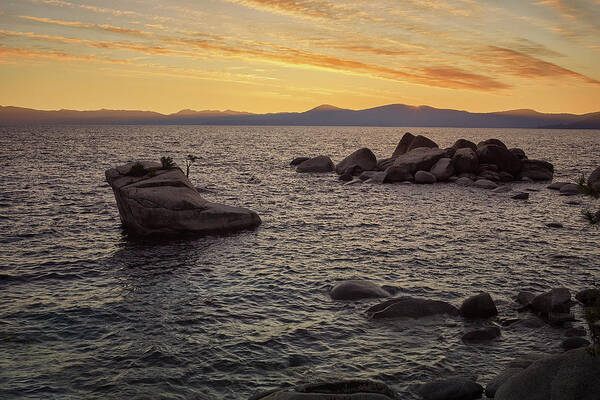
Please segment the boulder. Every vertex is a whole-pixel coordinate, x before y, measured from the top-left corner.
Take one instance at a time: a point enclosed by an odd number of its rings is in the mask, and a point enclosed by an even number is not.
[[[478,175],[478,179],[484,179],[492,181],[497,182],[501,180],[500,174],[497,172],[490,170],[482,170]]]
[[[547,292],[537,296],[532,300],[531,305],[532,309],[537,312],[546,315],[552,312],[569,312],[571,305],[571,292],[566,288],[555,288]]]
[[[545,181],[552,180],[553,176],[554,168],[552,164],[548,162],[539,160],[522,160],[521,163],[522,165],[520,173],[520,177],[527,177],[535,181]]]
[[[204,234],[215,233],[220,234],[233,231],[256,228],[261,222],[258,214],[245,208],[234,207],[208,201],[203,198],[187,178],[180,168],[161,169],[161,164],[148,161],[136,162],[106,170],[106,180],[113,190],[122,223],[130,234],[144,236],[175,236],[185,234]]]
[[[592,356],[586,349],[582,348],[565,352],[561,354],[547,357],[534,362],[528,367],[508,378],[498,389],[495,394],[495,400],[537,400],[560,399],[597,400],[600,392],[600,363],[597,357]]]
[[[435,165],[431,168],[430,172],[434,175],[437,181],[442,182],[448,181],[450,177],[454,175],[455,171],[452,163],[452,159],[448,158],[442,158],[437,161]]]
[[[554,182],[547,186],[548,189],[555,190],[559,190],[565,185],[570,183],[568,182]]]
[[[565,195],[568,196],[580,194],[579,187],[577,184],[569,183],[566,184],[561,186],[560,190],[559,190],[561,195]]]
[[[590,187],[594,190],[598,192],[600,192],[600,167],[597,167],[588,177],[587,182]]]
[[[566,339],[561,342],[560,347],[564,349],[565,350],[570,350],[589,346],[590,342],[586,339],[582,337],[571,337]]]
[[[365,181],[369,179],[373,178],[379,174],[381,174],[381,172],[379,171],[364,171],[364,172],[360,174],[358,178],[362,181]]]
[[[487,327],[485,328],[477,329],[466,333],[461,338],[463,342],[480,342],[489,341],[501,336],[501,330],[497,327]]]
[[[459,139],[454,143],[452,147],[456,150],[467,148],[472,149],[474,153],[477,149],[477,148],[476,144],[468,140],[464,139],[460,138],[462,139]]]
[[[408,152],[417,148],[439,148],[439,147],[435,142],[425,136],[419,135],[415,137],[414,137],[407,149],[407,153]]]
[[[454,167],[457,173],[472,173],[478,171],[479,167],[479,160],[476,152],[469,148],[459,148],[455,153],[453,157],[453,161]]]
[[[496,392],[499,387],[503,384],[511,377],[517,373],[521,372],[524,368],[507,368],[499,374],[494,377],[488,384],[485,389],[486,397],[490,398],[494,398]]]
[[[479,188],[486,189],[494,189],[498,187],[499,186],[495,183],[489,180],[485,179],[479,179],[474,182],[472,186]]]
[[[397,399],[397,395],[391,388],[384,384],[379,382],[368,380],[341,380],[329,382],[314,383],[278,390],[273,390],[254,396],[249,400],[392,400]]]
[[[373,298],[390,297],[389,293],[379,286],[372,282],[364,280],[348,280],[335,284],[330,292],[331,298],[335,300],[355,300],[365,298]]]
[[[399,167],[405,167],[410,172],[414,174],[415,172],[420,170],[425,171],[429,171],[434,166],[436,162],[444,156],[444,151],[437,148],[433,148],[419,147],[404,154],[397,157],[394,161],[393,165]]]
[[[479,142],[477,145],[477,149],[487,145],[493,145],[501,147],[507,150],[508,150],[506,145],[501,141],[498,139],[497,139],[491,138],[493,139],[489,139]]]
[[[386,159],[382,159],[378,160],[377,167],[378,170],[382,171],[388,168],[394,164],[395,158],[384,158]]]
[[[511,197],[512,199],[523,200],[528,200],[530,196],[530,194],[526,192],[519,192],[512,196]]]
[[[438,314],[446,314],[454,316],[458,316],[459,312],[457,308],[447,302],[407,297],[401,297],[388,300],[372,307],[366,311],[373,319],[390,318],[418,318],[430,316]]]
[[[383,183],[391,183],[409,181],[413,181],[413,174],[406,167],[400,166],[392,166],[387,168],[384,172],[385,172],[384,176]]]
[[[460,177],[454,182],[458,185],[463,186],[472,186],[474,182],[473,181],[473,180],[467,177]]]
[[[349,181],[353,180],[353,176],[351,174],[345,173],[341,175],[340,175],[338,179],[341,181],[345,182],[349,182]]]
[[[460,314],[466,318],[487,318],[495,316],[499,313],[498,312],[494,302],[489,293],[482,292],[482,293],[472,296],[464,300],[460,307]]]
[[[392,155],[392,158],[395,158],[407,152],[409,147],[415,138],[415,136],[408,132],[406,132],[401,139],[397,146]]]
[[[483,387],[475,382],[472,378],[462,377],[451,377],[420,385],[415,391],[423,400],[469,400],[481,398],[483,391]]]
[[[493,193],[505,193],[513,191],[511,190],[513,189],[509,186],[503,185],[505,186],[500,186],[495,189],[492,190]]]
[[[318,156],[305,161],[304,161],[297,166],[296,171],[300,173],[321,173],[330,172],[334,170],[334,165],[331,159],[327,156]]]
[[[448,158],[452,159],[456,151],[456,149],[452,148],[445,148],[444,151],[445,153],[444,158]]]
[[[595,288],[587,289],[578,292],[575,297],[577,300],[586,306],[600,306],[600,290]]]
[[[486,144],[488,145],[478,146],[477,154],[480,164],[494,164],[498,166],[499,170],[507,172],[513,175],[517,174],[521,169],[522,161],[504,147],[492,144]]]
[[[519,292],[516,299],[519,304],[520,304],[524,307],[526,307],[530,306],[536,296],[536,295],[530,292],[526,291],[523,291]]]
[[[307,157],[298,157],[294,159],[290,162],[291,167],[292,166],[296,166],[300,164],[305,161],[309,160],[311,158]]]
[[[526,160],[527,158],[527,157],[523,149],[519,148],[512,148],[508,150],[515,155],[515,156],[521,160]]]
[[[420,170],[415,173],[414,179],[415,183],[422,184],[431,184],[436,183],[437,180],[434,174],[430,173],[431,172],[423,171]]]
[[[481,163],[479,166],[479,172],[488,171],[499,172],[499,167],[495,164],[485,163]]]
[[[364,171],[377,170],[377,162],[376,157],[370,149],[366,148],[362,148],[357,150],[345,158],[336,165],[335,170],[338,174],[342,174],[349,168],[357,166]]]

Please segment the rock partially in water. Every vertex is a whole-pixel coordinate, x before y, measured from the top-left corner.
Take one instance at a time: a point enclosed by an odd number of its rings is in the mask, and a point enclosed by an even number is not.
[[[548,162],[540,160],[522,160],[522,165],[520,173],[520,177],[527,177],[535,181],[548,181],[553,179],[554,168],[552,164]]]
[[[413,181],[413,174],[406,167],[398,166],[390,166],[385,171],[385,175],[383,181],[385,183],[391,183],[409,181]]]
[[[600,166],[594,170],[588,177],[587,182],[590,187],[594,190],[598,192],[600,192]]]
[[[437,182],[435,175],[429,172],[420,170],[415,173],[414,179],[415,183],[422,184],[432,184]]]
[[[475,382],[474,379],[466,377],[451,377],[420,385],[415,391],[423,400],[469,400],[481,398],[483,391],[483,387]]]
[[[335,171],[339,174],[346,172],[346,170],[352,167],[358,167],[364,171],[369,171],[377,169],[377,162],[376,157],[370,149],[366,148],[362,148],[357,150],[348,156],[338,163],[335,167]]]
[[[294,158],[290,163],[291,166],[296,166],[300,164],[305,161],[309,160],[311,158],[309,157],[296,157],[298,158]]]
[[[498,187],[499,186],[495,183],[489,180],[485,179],[479,179],[474,182],[472,186],[479,188],[486,189],[494,189]]]
[[[472,186],[474,182],[473,180],[467,177],[460,177],[454,182],[458,185],[467,187],[468,186]]]
[[[553,222],[546,223],[547,228],[548,227],[555,228],[562,228],[565,226],[561,223],[556,221],[551,221]]]
[[[292,388],[276,390],[254,396],[249,400],[393,400],[397,399],[396,393],[389,387],[383,383],[370,380],[343,380],[337,381],[318,383],[314,383],[298,386]]]
[[[501,147],[505,149],[507,149],[507,147],[501,140],[493,138],[479,142],[477,145],[477,149],[487,145],[493,145]]]
[[[528,200],[530,196],[530,194],[526,192],[519,192],[510,197],[513,199],[520,200]]]
[[[435,176],[436,180],[440,182],[444,182],[448,181],[450,177],[454,175],[455,171],[453,166],[452,159],[448,158],[442,158],[431,168],[430,172]]]
[[[501,336],[501,330],[497,327],[488,327],[484,328],[478,329],[468,332],[462,336],[462,341],[474,343],[479,342],[489,341]]]
[[[500,186],[495,189],[492,190],[493,193],[506,193],[512,191],[512,189],[510,186],[504,185],[505,186]]]
[[[535,297],[531,303],[532,309],[537,312],[546,315],[552,312],[558,313],[565,312],[569,312],[571,305],[571,292],[566,288],[555,288],[551,290]]]
[[[401,155],[406,153],[408,151],[409,147],[415,138],[415,136],[408,132],[406,132],[401,139],[394,151],[391,158],[395,158]]]
[[[489,293],[484,292],[470,297],[464,300],[460,307],[460,314],[466,318],[489,318],[497,315],[498,313],[495,303]]]
[[[561,186],[560,190],[559,190],[561,195],[569,196],[576,195],[580,193],[579,188],[577,184],[569,183],[566,184]]]
[[[319,173],[332,172],[334,169],[334,165],[330,157],[321,155],[304,161],[297,166],[296,171],[300,173]]]
[[[380,171],[365,171],[361,173],[358,178],[362,181],[365,181],[374,177],[378,174],[382,174],[381,173]]]
[[[582,337],[570,337],[566,339],[560,344],[561,345],[559,346],[565,350],[570,350],[589,346],[590,342],[586,339]]]
[[[588,353],[586,349],[582,348],[568,351],[564,353],[544,358],[533,362],[530,366],[508,378],[498,389],[495,396],[495,400],[541,400],[558,399],[597,400],[600,392],[600,362],[598,358]]]
[[[568,337],[582,337],[586,336],[587,333],[584,327],[575,327],[573,328],[567,329],[565,332],[565,336]]]
[[[587,306],[600,306],[600,289],[593,288],[587,289],[579,291],[575,296],[578,301]]]
[[[426,137],[421,135],[417,135],[411,142],[407,149],[407,153],[417,148],[439,148],[439,147],[435,142],[430,139]]]
[[[330,292],[331,298],[335,300],[354,300],[366,298],[372,298],[389,297],[390,295],[387,291],[370,281],[362,280],[349,280],[338,283],[334,285]]]
[[[447,314],[453,316],[458,316],[459,312],[457,308],[447,302],[407,297],[401,297],[388,300],[372,307],[367,310],[367,314],[371,315],[373,319],[390,318],[418,318],[441,314]]]
[[[458,173],[473,173],[479,171],[479,160],[476,152],[470,148],[459,148],[455,153],[453,157],[453,161],[454,167]]]
[[[563,186],[569,184],[569,182],[554,182],[547,186],[548,189],[555,190],[559,191]]]
[[[507,368],[493,378],[488,384],[485,389],[485,393],[486,397],[490,398],[494,398],[497,390],[503,384],[511,377],[517,373],[521,372],[524,368]]]
[[[534,293],[526,291],[522,291],[518,293],[517,298],[517,302],[523,306],[523,307],[527,307],[530,306],[536,296]]]
[[[519,148],[512,148],[508,150],[515,155],[515,156],[521,160],[525,160],[528,159],[523,149]]]
[[[213,233],[222,234],[228,232],[254,228],[262,223],[257,213],[248,209],[209,202],[203,199],[179,167],[174,166],[168,169],[162,169],[160,164],[147,161],[137,163],[130,163],[105,171],[106,179],[113,190],[123,225],[132,235],[149,236],[175,236],[185,234],[206,234]]]

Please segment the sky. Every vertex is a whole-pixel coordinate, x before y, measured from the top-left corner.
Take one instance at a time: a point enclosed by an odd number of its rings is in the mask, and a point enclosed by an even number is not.
[[[397,103],[484,112],[526,108],[544,112],[586,113],[600,111],[600,0],[505,0],[489,1],[467,0],[280,0],[92,0],[0,0],[0,104],[41,109],[135,109],[172,113],[183,109],[206,110],[232,110],[254,112],[304,111],[321,104],[357,109]]]

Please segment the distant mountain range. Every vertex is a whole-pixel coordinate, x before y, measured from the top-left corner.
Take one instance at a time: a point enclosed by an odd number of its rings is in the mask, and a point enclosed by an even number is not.
[[[203,111],[184,110],[168,115],[147,111],[107,110],[81,111],[68,110],[46,111],[0,105],[0,125],[113,124],[188,124],[211,125],[285,125],[316,126],[417,126],[442,127],[534,128],[585,129],[600,129],[600,112],[579,115],[573,114],[547,114],[525,109],[490,113],[477,113],[448,109],[439,109],[426,106],[411,106],[399,104],[395,104],[361,110],[344,109],[328,105],[322,105],[305,112],[256,114],[228,110],[224,111],[207,110]]]

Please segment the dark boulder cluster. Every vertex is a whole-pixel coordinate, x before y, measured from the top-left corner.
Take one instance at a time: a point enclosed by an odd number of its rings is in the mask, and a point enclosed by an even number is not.
[[[465,139],[458,139],[451,148],[441,149],[433,140],[420,135],[416,136],[406,132],[398,144],[391,157],[378,160],[371,150],[363,147],[351,154],[334,166],[330,158],[325,156],[310,158],[298,158],[291,162],[298,172],[328,172],[335,171],[340,176],[340,180],[353,184],[362,182],[379,183],[414,182],[420,184],[430,184],[438,182],[455,182],[460,185],[491,189],[497,188],[499,183],[514,181],[548,181],[553,179],[554,166],[546,161],[529,159],[521,148],[509,148],[499,139],[488,139],[477,144]],[[521,199],[529,196],[516,196]]]

